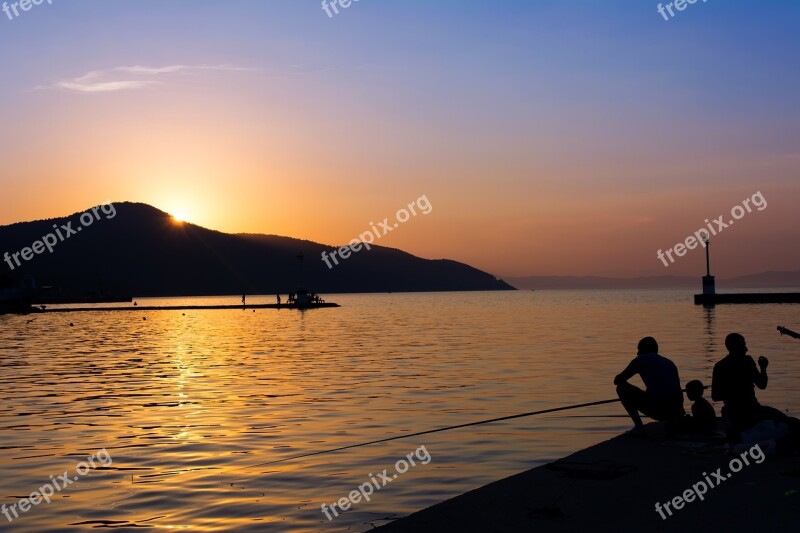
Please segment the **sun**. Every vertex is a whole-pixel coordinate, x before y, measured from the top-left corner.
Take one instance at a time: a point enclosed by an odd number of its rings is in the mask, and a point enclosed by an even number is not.
[[[179,196],[176,194],[174,198],[167,198],[157,203],[162,206],[160,209],[168,214],[173,224],[178,225],[182,225],[192,223],[197,220],[198,210],[199,203],[192,198],[187,198],[185,194]]]

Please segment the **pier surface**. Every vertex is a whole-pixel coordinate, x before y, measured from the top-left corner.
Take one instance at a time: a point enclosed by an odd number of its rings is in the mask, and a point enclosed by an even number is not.
[[[455,530],[460,533],[634,531],[711,532],[800,531],[800,456],[767,456],[759,465],[753,460],[718,486],[708,489],[702,501],[696,498],[661,517],[654,506],[659,502],[663,506],[692,487],[720,468],[723,476],[729,471],[729,459],[719,450],[702,451],[690,445],[669,445],[661,433],[661,424],[654,423],[647,426],[651,433],[645,438],[620,436],[578,452],[570,456],[482,487],[378,528],[381,533],[438,533]]]
[[[283,309],[304,310],[322,308],[329,308],[340,307],[340,305],[335,303],[322,303],[299,306],[294,304],[256,304],[243,306],[241,305],[197,305],[175,306],[141,306],[119,307],[101,307],[73,308],[33,309],[31,313],[65,313],[88,312],[123,312],[146,311],[169,311],[202,310],[240,310],[263,309]]]
[[[714,294],[710,295],[702,294],[694,294],[694,304],[699,305],[732,304],[756,304],[779,303],[800,303],[800,293],[729,293],[725,294]]]

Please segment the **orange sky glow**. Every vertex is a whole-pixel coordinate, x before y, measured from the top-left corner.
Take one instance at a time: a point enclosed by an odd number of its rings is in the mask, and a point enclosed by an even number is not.
[[[0,224],[66,215],[107,200],[144,202],[203,226],[221,231],[277,234],[332,244],[345,243],[423,194],[432,202],[432,213],[414,218],[377,243],[428,258],[452,258],[500,276],[563,275],[652,276],[703,274],[704,260],[697,249],[667,268],[655,256],[760,190],[769,207],[749,214],[714,240],[716,273],[723,277],[773,270],[799,270],[800,139],[797,73],[778,57],[744,53],[739,43],[740,16],[719,6],[714,31],[699,25],[710,9],[669,27],[655,17],[641,32],[624,33],[626,13],[619,20],[575,21],[585,33],[580,39],[548,22],[558,9],[530,8],[526,29],[509,19],[503,31],[472,13],[450,14],[458,23],[439,27],[421,18],[388,16],[362,9],[334,22],[322,17],[311,24],[286,2],[279,20],[239,21],[241,38],[232,42],[214,18],[190,13],[191,24],[172,16],[150,28],[148,18],[110,5],[108,27],[95,28],[74,14],[74,25],[55,28],[58,6],[9,26],[0,43],[25,42],[27,63],[6,54],[0,138]],[[63,49],[50,54],[34,36],[47,31],[59,31]],[[137,28],[153,30],[153,42],[143,46],[127,34]],[[203,46],[177,28],[191,25],[209,34]],[[432,20],[446,16],[442,8],[430,7]],[[390,41],[374,44],[376,32],[389,34]],[[116,27],[123,12],[131,30]],[[105,38],[116,30],[126,33],[113,42]],[[91,55],[76,53],[85,46],[96,47]],[[485,27],[486,35],[476,36],[474,28]]]

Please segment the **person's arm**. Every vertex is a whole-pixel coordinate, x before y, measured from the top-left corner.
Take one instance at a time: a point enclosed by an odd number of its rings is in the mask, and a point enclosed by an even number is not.
[[[638,373],[638,369],[635,364],[636,360],[635,358],[623,371],[614,378],[614,384],[618,386],[625,382],[632,377]]]
[[[762,355],[758,360],[758,365],[760,368],[760,372],[754,368],[754,382],[757,387],[762,390],[766,389],[768,382],[767,368],[769,363],[768,359]]]

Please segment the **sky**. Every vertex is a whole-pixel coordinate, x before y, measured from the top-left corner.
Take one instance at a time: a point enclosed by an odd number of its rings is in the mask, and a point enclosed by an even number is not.
[[[771,0],[701,0],[662,16],[655,1],[361,0],[328,15],[317,0],[47,0],[27,11],[0,13],[0,225],[71,214],[108,200],[145,202],[194,223],[220,231],[277,234],[335,245],[346,243],[424,195],[431,212],[414,216],[376,242],[427,258],[460,260],[500,277],[535,275],[593,275],[614,276],[703,275],[704,252],[696,247],[671,262],[657,257],[721,215],[729,223],[731,209],[759,192],[767,207],[753,209],[712,239],[714,274],[724,277],[767,271],[800,270],[800,104],[800,2]]]

